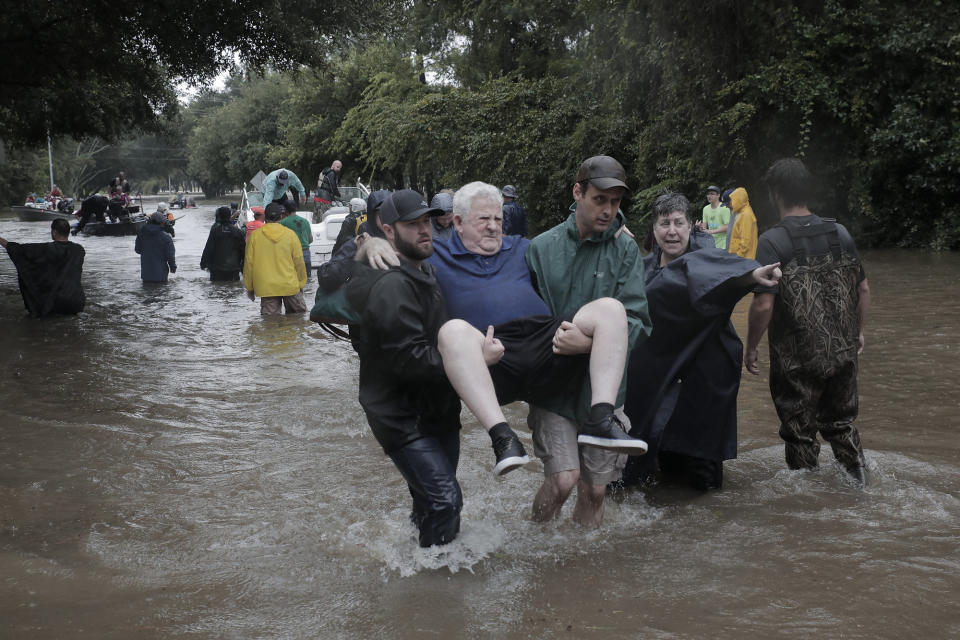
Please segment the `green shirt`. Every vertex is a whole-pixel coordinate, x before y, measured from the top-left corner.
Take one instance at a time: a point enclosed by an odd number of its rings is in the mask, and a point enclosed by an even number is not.
[[[716,229],[728,224],[730,220],[730,212],[728,208],[721,205],[714,209],[709,203],[703,208],[702,219],[708,229]],[[717,233],[713,235],[716,248],[726,249],[726,245],[727,233]]]
[[[280,220],[280,224],[292,230],[297,236],[301,244],[302,249],[308,249],[312,240],[312,230],[309,222],[302,217],[296,214],[292,214]]]
[[[648,311],[642,258],[637,243],[626,233],[617,233],[625,223],[624,215],[618,211],[617,218],[606,231],[581,240],[575,222],[575,205],[571,205],[570,214],[566,221],[534,238],[526,253],[526,260],[539,293],[555,316],[573,313],[589,302],[602,297],[614,297],[624,304],[628,322],[629,349],[633,349],[639,340],[650,333],[652,326]],[[562,395],[538,404],[545,409],[581,423],[588,419],[591,395],[588,377],[579,395]],[[620,406],[624,403],[626,384],[626,372],[625,368],[616,406]]]

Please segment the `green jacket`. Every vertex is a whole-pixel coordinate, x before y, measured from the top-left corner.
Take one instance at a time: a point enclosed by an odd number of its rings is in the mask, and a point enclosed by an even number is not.
[[[627,314],[630,351],[634,348],[639,340],[649,335],[652,327],[645,293],[643,264],[638,245],[628,234],[616,232],[626,223],[622,212],[618,212],[616,220],[606,231],[581,240],[575,223],[575,203],[567,220],[534,238],[526,253],[526,260],[539,293],[556,316],[572,313],[589,302],[602,297],[613,297],[623,303]],[[579,422],[587,421],[591,396],[588,378],[579,396],[559,396],[539,405],[545,409]],[[626,368],[618,395],[617,406],[622,406],[625,397]]]
[[[295,213],[280,220],[280,224],[290,229],[296,233],[302,249],[308,249],[312,240],[312,230],[309,222],[304,218]]]

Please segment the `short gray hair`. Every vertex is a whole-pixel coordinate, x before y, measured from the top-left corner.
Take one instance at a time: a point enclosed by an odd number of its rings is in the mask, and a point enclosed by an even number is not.
[[[688,223],[692,223],[689,200],[682,194],[674,192],[668,192],[657,197],[654,202],[652,210],[652,223],[655,227],[659,218],[670,214],[676,211],[682,212],[687,220]]]
[[[486,199],[495,203],[502,208],[503,202],[499,187],[479,181],[475,181],[467,184],[456,191],[453,200],[453,214],[460,216],[461,220],[466,220],[469,214],[475,200],[480,199]]]

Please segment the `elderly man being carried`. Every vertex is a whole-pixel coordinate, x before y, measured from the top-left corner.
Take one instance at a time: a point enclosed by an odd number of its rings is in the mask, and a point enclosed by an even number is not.
[[[613,413],[628,351],[627,319],[623,304],[612,298],[600,298],[562,316],[554,316],[534,288],[525,256],[529,241],[519,236],[502,237],[501,195],[495,186],[475,181],[456,192],[453,209],[456,232],[449,243],[434,240],[434,253],[426,260],[436,268],[437,280],[444,295],[450,320],[439,330],[438,345],[449,382],[490,435],[498,462],[494,471],[500,475],[526,462],[526,453],[507,423],[500,406],[519,400],[535,402],[543,398],[578,392],[587,375],[591,384],[590,417],[577,437],[580,444],[636,455],[646,452],[646,443],[628,436]],[[356,258],[362,261],[387,258],[394,250],[385,242],[371,238],[361,248]]]

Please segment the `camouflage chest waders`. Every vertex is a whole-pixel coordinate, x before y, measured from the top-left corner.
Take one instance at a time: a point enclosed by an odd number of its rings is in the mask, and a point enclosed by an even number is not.
[[[786,463],[790,469],[817,468],[820,446],[816,438],[817,430],[831,446],[837,460],[856,477],[860,477],[865,463],[859,435],[854,423],[858,414],[857,357],[859,330],[859,260],[842,249],[836,224],[831,220],[800,228],[784,226],[790,236],[794,252],[789,262],[781,267],[783,272],[769,328],[771,394],[781,423],[779,434],[785,442]],[[826,255],[806,256],[803,239],[819,235],[828,235],[829,251]]]

